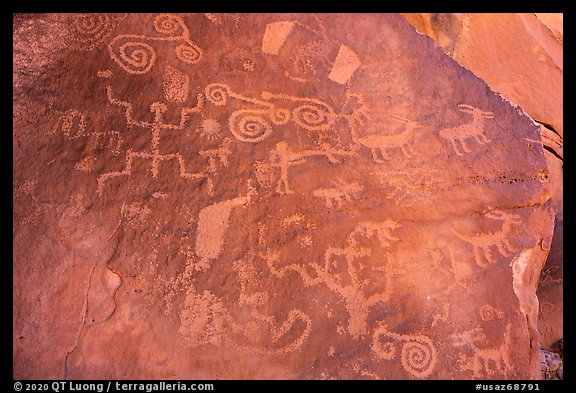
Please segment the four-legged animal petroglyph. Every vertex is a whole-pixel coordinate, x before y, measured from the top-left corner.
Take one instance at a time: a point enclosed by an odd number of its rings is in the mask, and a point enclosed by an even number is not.
[[[287,142],[284,141],[277,143],[276,147],[271,151],[269,153],[271,163],[268,169],[275,168],[280,168],[280,178],[277,183],[276,192],[280,194],[291,194],[295,192],[290,189],[288,178],[289,178],[289,168],[292,166],[304,164],[306,162],[306,158],[316,156],[322,156],[327,158],[330,163],[337,163],[341,162],[335,157],[340,156],[352,156],[356,154],[353,152],[333,149],[327,146],[323,150],[315,150],[291,151]]]
[[[279,268],[275,266],[278,260],[278,255],[272,252],[262,256],[272,273],[281,278],[288,272],[293,271],[301,276],[306,286],[325,284],[331,290],[337,293],[344,299],[349,316],[348,327],[349,334],[357,338],[367,333],[367,318],[370,308],[377,303],[388,301],[390,293],[391,277],[383,268],[373,268],[385,272],[384,291],[368,295],[362,290],[367,281],[362,279],[359,271],[362,266],[357,259],[372,255],[376,251],[371,247],[364,247],[360,244],[375,236],[382,248],[388,248],[392,241],[399,241],[397,237],[393,236],[391,232],[400,227],[398,223],[391,219],[381,222],[360,222],[350,234],[347,241],[347,246],[343,248],[335,247],[329,247],[326,251],[324,257],[324,263],[320,265],[314,261],[309,264],[314,270],[315,276],[311,276],[302,264],[292,264]],[[335,272],[335,266],[338,262],[341,258],[345,264],[344,271]],[[347,275],[346,279],[341,275]]]
[[[414,136],[415,130],[424,127],[421,123],[396,116],[393,116],[394,119],[405,124],[406,124],[404,131],[396,134],[390,134],[386,135],[376,134],[363,136],[359,136],[353,126],[352,131],[352,137],[354,142],[370,149],[371,151],[373,160],[378,163],[383,163],[391,158],[386,151],[390,149],[397,148],[409,159],[413,154],[413,150],[410,146],[409,143]]]
[[[492,140],[486,138],[484,120],[486,118],[493,118],[494,114],[491,112],[486,112],[472,106],[465,104],[459,104],[460,111],[471,114],[473,118],[468,122],[461,125],[440,130],[439,135],[443,138],[449,141],[455,153],[461,155],[472,152],[466,147],[466,139],[473,138],[480,144],[489,143]],[[459,143],[464,153],[460,152],[458,148]]]
[[[395,358],[397,351],[394,342],[403,342],[400,358],[402,367],[409,373],[418,378],[427,378],[433,371],[438,359],[437,353],[435,347],[429,337],[421,335],[416,336],[399,334],[389,331],[384,323],[374,330],[372,349],[378,358],[384,360],[391,360]],[[382,340],[383,337],[387,337],[387,341]]]
[[[328,207],[341,206],[346,202],[352,201],[352,197],[364,189],[363,187],[357,183],[353,182],[347,182],[340,178],[337,178],[333,183],[335,187],[333,188],[328,188],[318,189],[313,191],[313,196],[324,198],[325,202]]]
[[[154,28],[161,35],[155,36],[151,36],[131,34],[127,34],[116,36],[109,45],[109,53],[111,57],[122,69],[131,74],[143,74],[148,72],[155,64],[157,55],[154,48],[146,42],[175,42],[179,43],[175,49],[176,57],[181,61],[188,64],[196,64],[202,59],[202,50],[190,38],[190,32],[183,19],[177,16],[167,14],[163,14],[156,17],[154,21]]]
[[[454,229],[451,230],[456,236],[472,245],[474,249],[474,254],[476,262],[479,266],[484,267],[497,261],[492,255],[491,247],[496,247],[502,256],[507,257],[513,254],[515,249],[507,238],[512,234],[514,226],[519,226],[522,222],[520,216],[512,213],[507,213],[503,211],[494,211],[485,215],[486,218],[502,222],[501,228],[498,231],[492,232],[472,234],[464,234]]]
[[[473,329],[467,330],[462,333],[452,335],[451,337],[454,341],[454,345],[458,347],[465,346],[471,349],[473,353],[471,357],[464,356],[461,358],[460,365],[464,369],[472,371],[474,378],[487,378],[495,372],[502,372],[506,378],[507,370],[511,370],[512,364],[509,357],[509,353],[511,342],[511,333],[512,323],[507,323],[503,338],[500,345],[489,347],[481,346],[487,339],[486,335],[482,328],[478,327]]]

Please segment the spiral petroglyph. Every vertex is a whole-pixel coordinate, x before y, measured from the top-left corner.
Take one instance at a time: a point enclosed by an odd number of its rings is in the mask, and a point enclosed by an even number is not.
[[[261,113],[248,110],[241,110],[235,112],[230,116],[229,125],[231,133],[240,141],[254,143],[259,142],[267,138],[272,132],[272,127],[261,115]]]
[[[88,51],[101,46],[106,38],[109,36],[120,20],[124,18],[124,15],[112,15],[101,13],[82,13],[74,16],[71,23],[70,28],[72,44],[70,48],[78,50]]]
[[[336,115],[332,109],[326,106],[314,105],[302,105],[293,110],[293,116],[294,122],[303,128],[310,130],[325,130],[330,128],[334,123]]]
[[[431,375],[437,362],[437,353],[435,347],[430,339],[425,336],[421,336],[404,335],[388,331],[386,325],[381,325],[374,331],[372,349],[379,360],[391,360],[396,357],[397,351],[394,345],[394,341],[403,343],[400,358],[401,364],[405,371],[417,378],[425,378]]]
[[[133,74],[142,74],[146,73],[154,66],[157,56],[155,51],[151,46],[144,42],[136,41],[139,37],[134,35],[127,35],[125,36],[117,37],[110,43],[110,48],[118,48],[110,51],[110,54],[113,60],[115,60],[118,65],[127,72]]]
[[[153,67],[156,60],[156,52],[149,42],[178,42],[174,50],[177,58],[181,61],[188,64],[197,64],[202,58],[202,50],[189,37],[190,33],[183,19],[173,15],[163,14],[155,18],[153,23],[156,31],[162,35],[154,36],[131,34],[127,34],[116,36],[109,45],[109,52],[112,59],[123,69],[127,72],[133,74],[143,74],[148,72]]]
[[[227,104],[227,99],[229,95],[230,97],[231,91],[228,85],[221,84],[217,83],[213,83],[208,85],[205,89],[206,98],[207,98],[209,102],[215,105],[219,106],[223,106]]]

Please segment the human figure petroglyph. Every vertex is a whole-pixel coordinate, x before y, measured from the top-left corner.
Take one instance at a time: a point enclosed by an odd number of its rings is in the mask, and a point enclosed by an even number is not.
[[[494,232],[479,233],[473,234],[464,234],[453,228],[452,232],[459,238],[467,242],[473,246],[475,259],[477,265],[483,267],[496,262],[492,254],[492,247],[496,247],[502,256],[507,257],[512,255],[516,250],[508,239],[512,233],[514,227],[522,223],[521,217],[516,214],[504,212],[505,211],[496,210],[485,215],[485,217],[502,223],[500,229]]]
[[[151,130],[152,141],[150,150],[146,152],[135,152],[129,149],[126,155],[125,166],[123,170],[101,174],[98,178],[98,193],[102,195],[106,182],[113,178],[124,176],[130,176],[135,158],[148,159],[152,161],[152,174],[155,179],[159,174],[159,164],[164,161],[177,160],[178,162],[180,177],[188,179],[201,179],[206,177],[206,171],[196,173],[187,171],[183,156],[179,153],[164,154],[160,153],[160,135],[161,131],[170,130],[182,130],[186,127],[189,117],[193,114],[200,114],[204,104],[204,100],[202,95],[198,95],[196,106],[183,108],[180,113],[180,120],[179,124],[170,124],[165,122],[164,117],[167,107],[164,103],[158,102],[151,104],[150,110],[154,115],[154,121],[150,123],[145,121],[136,120],[133,115],[133,109],[131,103],[114,98],[111,86],[107,86],[106,90],[108,101],[113,105],[119,106],[125,109],[125,116],[128,128],[136,126]]]
[[[218,169],[218,165],[222,165],[224,167],[228,167],[229,162],[228,158],[232,153],[230,149],[231,139],[226,137],[220,144],[217,148],[213,149],[202,150],[198,153],[202,156],[208,157],[208,173],[216,173]]]
[[[202,51],[195,42],[190,39],[190,33],[188,28],[181,17],[167,14],[161,14],[154,19],[154,29],[161,35],[153,36],[130,34],[125,34],[117,36],[112,40],[108,47],[110,56],[122,69],[131,74],[143,74],[148,72],[154,66],[157,56],[155,50],[146,42],[174,42],[178,43],[175,49],[176,57],[181,61],[188,64],[197,64],[202,58]]]
[[[277,183],[276,188],[276,192],[280,194],[292,194],[295,192],[290,188],[289,181],[289,167],[297,165],[301,165],[305,163],[307,158],[317,156],[326,157],[330,163],[335,164],[340,163],[336,156],[355,156],[354,152],[333,149],[328,146],[318,150],[313,150],[291,151],[286,141],[280,141],[273,150],[269,152],[270,162],[269,169],[276,168],[280,169],[280,178]]]
[[[363,288],[366,283],[360,276],[359,268],[363,267],[357,259],[372,255],[375,251],[373,247],[365,247],[360,244],[373,237],[377,239],[381,248],[387,248],[391,246],[391,242],[401,240],[391,234],[395,229],[399,228],[399,224],[390,218],[382,222],[360,222],[347,238],[347,247],[328,247],[324,256],[324,263],[321,265],[315,262],[308,263],[314,271],[316,276],[311,275],[306,267],[300,264],[291,264],[280,268],[276,266],[279,258],[277,253],[268,251],[262,257],[273,274],[281,278],[289,272],[293,271],[300,275],[306,287],[324,284],[331,290],[337,293],[344,299],[349,316],[348,325],[348,333],[356,339],[367,333],[367,318],[370,308],[377,303],[388,301],[390,294],[391,276],[384,270],[385,275],[383,291],[369,295],[364,293]],[[340,257],[345,263],[345,269],[343,273],[347,274],[347,278],[339,277],[334,273],[334,264]]]
[[[495,372],[502,372],[506,378],[507,370],[512,370],[512,364],[509,357],[509,353],[511,344],[511,331],[512,325],[509,321],[506,326],[501,344],[489,347],[484,346],[487,339],[485,332],[481,327],[467,330],[461,333],[450,335],[456,347],[469,347],[473,352],[472,357],[462,356],[459,364],[463,369],[473,371],[473,378],[484,378],[488,377]]]
[[[392,116],[395,120],[405,124],[405,129],[400,133],[384,135],[376,134],[361,136],[357,134],[356,128],[352,127],[352,137],[354,142],[370,149],[371,151],[374,162],[383,163],[391,159],[387,151],[395,148],[400,149],[403,154],[408,158],[411,158],[414,153],[409,143],[413,138],[416,130],[423,127],[422,123],[415,121],[402,118],[398,116]]]
[[[485,128],[484,119],[489,119],[494,118],[494,114],[491,112],[487,112],[466,104],[459,104],[458,107],[461,112],[472,114],[472,119],[468,122],[455,127],[445,128],[439,131],[439,135],[443,138],[449,141],[454,151],[458,155],[463,155],[471,152],[466,145],[466,139],[473,138],[480,144],[484,144],[492,141],[485,136]],[[463,152],[462,154],[458,148],[459,144]]]
[[[353,182],[347,182],[340,178],[338,178],[333,181],[334,188],[325,188],[314,190],[313,195],[317,197],[324,198],[325,202],[328,207],[341,206],[346,202],[351,202],[353,197],[357,195],[363,188],[360,184]]]
[[[403,342],[400,357],[402,367],[413,376],[421,379],[430,376],[433,371],[438,360],[438,357],[436,349],[429,337],[422,335],[403,335],[389,331],[385,324],[381,323],[374,331],[373,338],[372,349],[378,358],[382,360],[391,360],[397,357],[397,349],[394,342]],[[383,342],[383,338],[387,338],[387,341]]]

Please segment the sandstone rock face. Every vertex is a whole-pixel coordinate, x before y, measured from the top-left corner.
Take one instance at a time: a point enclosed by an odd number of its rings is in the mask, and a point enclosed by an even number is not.
[[[562,295],[563,279],[563,260],[562,256],[563,234],[563,14],[404,14],[405,18],[421,32],[433,38],[446,53],[487,82],[492,89],[523,108],[531,117],[541,123],[541,138],[546,150],[545,154],[552,184],[552,203],[555,213],[555,226],[553,248],[540,284],[538,295],[541,301],[541,310],[539,328],[544,346],[552,350],[555,343],[563,337],[563,299]]]
[[[553,224],[550,182],[538,126],[518,108],[509,104],[416,31],[399,15],[206,14],[46,15],[14,18],[14,355],[14,378],[173,378],[400,379],[539,378],[536,284],[550,246]]]

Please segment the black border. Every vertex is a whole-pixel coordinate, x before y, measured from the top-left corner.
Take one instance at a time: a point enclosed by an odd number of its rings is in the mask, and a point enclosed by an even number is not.
[[[574,42],[574,4],[571,0],[563,1],[542,0],[537,3],[522,1],[511,1],[492,4],[483,1],[467,2],[463,0],[417,2],[408,3],[404,1],[388,3],[382,0],[344,2],[340,1],[326,2],[312,1],[296,5],[288,2],[249,3],[245,1],[230,3],[183,1],[154,3],[105,2],[101,0],[96,2],[77,1],[15,2],[10,4],[11,13],[5,12],[4,22],[6,51],[12,52],[8,39],[8,31],[13,24],[13,13],[74,12],[244,12],[387,12],[559,12],[564,13],[564,67],[567,71],[564,76],[564,94],[572,113],[576,107],[572,101],[576,84],[574,80],[574,63],[570,55],[576,50]],[[484,381],[480,380],[370,381],[316,381],[312,380],[300,381],[200,381],[214,384],[215,392],[236,390],[240,388],[267,390],[281,385],[286,388],[311,388],[378,389],[387,388],[454,389],[458,391],[475,391],[476,384],[503,385],[521,383],[538,384],[541,391],[566,391],[569,385],[574,387],[574,373],[573,340],[575,328],[574,323],[574,304],[565,296],[570,294],[570,300],[574,299],[574,265],[570,247],[564,249],[564,260],[569,262],[564,264],[564,381]],[[13,366],[10,360],[13,349],[12,339],[10,343],[10,357],[7,349],[2,357],[3,385],[14,392]],[[565,156],[572,157],[571,133],[575,131],[576,123],[573,116],[564,116],[564,128],[568,130],[568,143],[564,142]],[[564,206],[565,226],[570,237],[573,208],[570,203]],[[3,299],[12,299],[8,306],[11,313],[13,302],[13,293],[10,285],[1,285],[5,292]],[[13,186],[13,172],[12,149],[10,154],[2,155],[6,167],[12,168],[11,181]],[[570,184],[564,184],[564,200],[573,201],[569,196]],[[13,264],[6,261],[8,267],[6,277],[13,277]],[[573,162],[569,158],[564,170],[571,174]],[[11,146],[10,134],[5,130],[6,146]],[[22,381],[22,383],[52,383],[52,381],[30,381]],[[10,90],[6,80],[5,92],[7,97]],[[99,383],[107,381],[86,381],[84,383]],[[13,218],[13,197],[10,203]],[[11,262],[13,260],[13,251],[10,247]],[[127,382],[154,382],[144,380]]]

